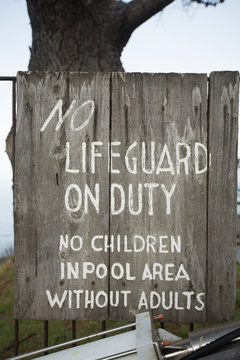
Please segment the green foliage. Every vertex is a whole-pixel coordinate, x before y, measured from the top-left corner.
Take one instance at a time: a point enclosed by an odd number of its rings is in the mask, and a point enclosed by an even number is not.
[[[236,319],[240,319],[240,264],[237,264],[236,267],[236,308],[235,317]]]
[[[13,246],[9,246],[9,247],[4,249],[4,250],[0,255],[0,259],[2,259],[12,257],[14,256],[14,250]]]

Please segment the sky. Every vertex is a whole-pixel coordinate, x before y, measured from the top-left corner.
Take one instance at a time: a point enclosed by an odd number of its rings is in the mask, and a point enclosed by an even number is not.
[[[228,0],[216,7],[206,7],[199,5],[183,6],[183,0],[177,0],[163,11],[153,17],[135,31],[132,35],[122,54],[122,61],[125,71],[132,72],[169,72],[192,73],[210,73],[211,71],[224,70],[240,71],[240,28],[239,24],[240,12],[240,0]],[[26,71],[28,66],[31,42],[31,30],[25,0],[0,0],[0,42],[1,46],[0,67],[0,76],[15,76],[18,71]],[[12,197],[12,172],[9,160],[5,152],[5,140],[11,127],[11,83],[0,82],[0,180],[0,254],[8,247],[13,246],[13,220]]]

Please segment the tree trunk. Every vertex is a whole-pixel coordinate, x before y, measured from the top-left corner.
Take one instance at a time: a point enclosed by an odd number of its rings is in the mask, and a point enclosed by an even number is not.
[[[28,10],[31,22],[32,30],[32,40],[31,57],[29,65],[29,70],[63,71],[123,71],[122,65],[120,60],[121,52],[135,29],[152,16],[174,1],[175,0],[134,0],[128,3],[114,0],[27,0]]]
[[[129,38],[124,39],[123,27],[121,23],[123,16],[123,8],[120,3],[113,1],[80,1],[72,0],[68,1],[38,0],[33,1],[28,0],[28,9],[32,27],[33,37],[29,70],[65,71],[123,71],[120,58],[123,47]]]

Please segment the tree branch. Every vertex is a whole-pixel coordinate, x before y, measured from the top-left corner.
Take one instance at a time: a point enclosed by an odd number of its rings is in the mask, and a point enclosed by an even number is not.
[[[191,2],[195,2],[199,4],[205,5],[206,7],[209,6],[215,6],[219,4],[224,2],[226,0],[209,0],[211,1],[207,0],[191,0]]]
[[[134,0],[124,6],[127,6],[125,7],[128,24],[132,31],[135,29],[147,20],[157,13],[161,11],[170,4],[174,2],[176,0]]]

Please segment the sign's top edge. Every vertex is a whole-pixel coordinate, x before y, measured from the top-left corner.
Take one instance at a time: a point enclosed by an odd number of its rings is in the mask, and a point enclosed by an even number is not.
[[[68,74],[127,74],[146,75],[144,74],[151,75],[177,75],[182,76],[197,75],[201,76],[204,75],[208,76],[208,73],[198,72],[194,73],[190,72],[186,72],[182,73],[178,72],[94,72],[88,71],[90,72],[82,71],[60,71],[56,72],[46,71],[37,71],[33,70],[35,71],[18,71],[16,76],[26,74],[28,75],[33,74],[40,74],[38,75],[45,74],[54,74],[58,75],[63,74],[61,75]],[[217,73],[221,74],[226,73],[239,73],[239,71],[235,70],[236,71],[228,70],[223,70],[219,71],[213,71],[209,73],[209,76],[213,74],[217,74]]]

